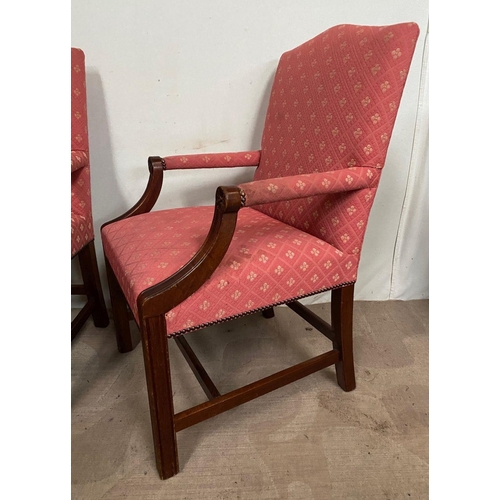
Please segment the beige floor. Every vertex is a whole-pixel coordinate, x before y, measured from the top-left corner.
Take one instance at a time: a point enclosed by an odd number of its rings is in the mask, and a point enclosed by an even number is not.
[[[336,385],[334,369],[329,368],[179,433],[177,437],[181,473],[165,482],[159,479],[155,467],[141,346],[128,354],[119,354],[115,347],[112,323],[106,330],[95,329],[90,320],[72,344],[72,481],[73,499],[359,499],[428,499],[428,301],[394,302],[355,302],[355,354],[358,388],[346,394]],[[244,318],[190,334],[188,339],[221,392],[231,390],[329,349],[330,342],[287,308],[278,308],[274,320],[266,320],[258,315]],[[173,342],[171,352],[175,404],[178,411],[205,400],[205,396]],[[328,305],[311,306],[317,314],[329,320]]]

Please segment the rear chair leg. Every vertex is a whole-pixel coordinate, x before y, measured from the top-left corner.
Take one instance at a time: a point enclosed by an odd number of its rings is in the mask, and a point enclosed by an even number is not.
[[[340,361],[336,365],[337,382],[343,390],[347,392],[354,390],[356,386],[355,377],[353,353],[353,307],[354,285],[350,285],[342,288],[332,290],[331,310],[332,324],[334,332],[334,348],[339,350],[341,355]]]
[[[272,306],[271,308],[265,309],[262,312],[263,317],[267,319],[270,319],[275,317],[274,309]]]
[[[144,319],[141,326],[142,340],[150,409],[157,468],[161,479],[168,479],[179,472],[178,456],[176,438],[176,433],[174,425],[174,410],[169,361],[168,343],[166,334],[165,315]]]
[[[109,319],[104,299],[97,262],[94,241],[92,240],[82,249],[78,255],[80,267],[86,294],[89,300],[93,297],[94,301],[94,305],[92,309],[92,317],[95,326],[103,328],[109,326]]]
[[[106,269],[111,301],[114,324],[115,324],[115,332],[118,349],[119,352],[124,353],[132,351],[135,347],[131,334],[128,313],[128,307],[126,299],[117,280],[113,270],[106,257]]]

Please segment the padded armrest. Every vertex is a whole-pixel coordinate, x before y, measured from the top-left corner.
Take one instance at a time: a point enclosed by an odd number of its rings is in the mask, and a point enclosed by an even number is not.
[[[71,172],[73,172],[87,165],[88,165],[89,161],[88,159],[88,155],[86,151],[71,151]]]
[[[256,151],[235,152],[223,153],[213,153],[185,155],[170,156],[163,158],[164,162],[164,168],[168,170],[177,169],[211,168],[224,167],[259,166],[261,151]]]
[[[298,175],[279,178],[264,179],[241,184],[237,186],[244,192],[245,206],[250,206],[308,197],[323,194],[328,194],[351,191],[366,188],[376,187],[380,174],[380,169],[372,167],[354,167],[332,171]]]

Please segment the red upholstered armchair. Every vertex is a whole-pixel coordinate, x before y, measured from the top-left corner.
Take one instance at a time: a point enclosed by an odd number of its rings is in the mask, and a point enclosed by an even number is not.
[[[149,158],[150,181],[141,200],[124,215],[103,226],[102,233],[119,350],[125,352],[134,348],[128,320],[132,316],[139,326],[142,337],[157,466],[162,479],[178,473],[176,432],[330,365],[335,365],[339,385],[347,392],[355,388],[352,336],[353,293],[364,234],[384,163],[397,112],[419,31],[416,23],[379,27],[345,25],[332,28],[281,56],[272,89],[260,151]],[[312,359],[222,396],[186,342],[186,334],[206,326],[261,311],[270,319],[277,304],[286,304],[332,341],[333,349]],[[193,207],[150,212],[162,187],[163,170],[244,166],[258,166],[253,181],[237,186],[217,188],[215,207]],[[175,340],[208,396],[209,401],[179,413],[174,412],[169,363],[168,338]],[[332,289],[332,326],[301,305],[296,299]]]
[[[72,285],[72,295],[87,295],[87,303],[72,321],[72,340],[91,314],[95,325],[99,327],[105,327],[109,325],[109,320],[105,305],[97,264],[94,242],[94,235],[91,203],[89,154],[87,120],[85,72],[85,60],[83,51],[72,47],[71,52],[71,258],[78,256],[84,285]]]

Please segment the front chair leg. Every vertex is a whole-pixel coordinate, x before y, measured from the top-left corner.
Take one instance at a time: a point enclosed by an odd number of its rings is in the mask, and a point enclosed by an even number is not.
[[[332,324],[334,332],[334,347],[340,351],[341,357],[340,361],[335,364],[338,384],[346,392],[354,390],[356,386],[355,377],[353,353],[353,307],[354,285],[350,285],[344,287],[332,290],[331,310]]]
[[[115,332],[118,350],[119,352],[124,353],[132,351],[135,347],[130,330],[130,325],[128,313],[128,308],[126,299],[122,291],[112,268],[107,258],[106,257],[105,261],[112,308],[113,317],[115,328]]]
[[[175,427],[174,426],[174,410],[169,361],[168,343],[166,333],[165,315],[149,318],[142,321],[141,331],[142,335],[144,360],[145,364],[149,401],[157,468],[161,479],[167,479],[178,473],[179,469]]]

